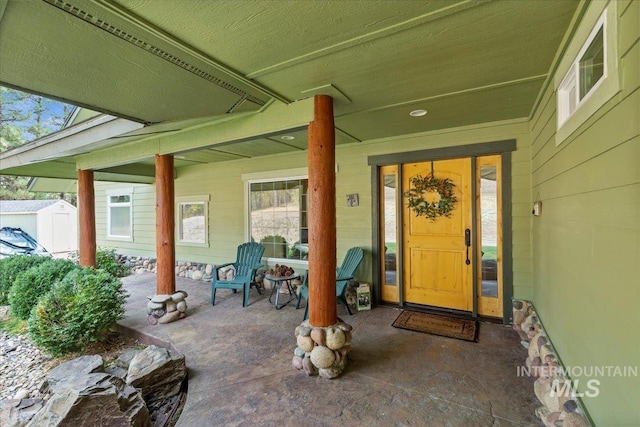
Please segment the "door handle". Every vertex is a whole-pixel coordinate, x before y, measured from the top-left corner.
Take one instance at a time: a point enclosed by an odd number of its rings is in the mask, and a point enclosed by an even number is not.
[[[465,264],[470,266],[471,262],[469,256],[469,249],[471,245],[471,231],[468,227],[465,230],[465,237],[466,255],[466,259]]]

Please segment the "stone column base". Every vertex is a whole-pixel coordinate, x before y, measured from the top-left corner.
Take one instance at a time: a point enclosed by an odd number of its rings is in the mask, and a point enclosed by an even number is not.
[[[307,376],[319,375],[324,378],[331,379],[338,377],[345,369],[347,362],[347,356],[351,346],[351,326],[339,319],[337,324],[325,327],[318,327],[310,325],[308,319],[295,329],[297,344],[292,362],[293,367],[299,370],[303,370]]]
[[[150,298],[146,308],[148,316],[148,322],[153,325],[158,323],[165,324],[186,317],[187,304],[185,300],[188,295],[185,291],[178,290],[173,295],[156,295]]]

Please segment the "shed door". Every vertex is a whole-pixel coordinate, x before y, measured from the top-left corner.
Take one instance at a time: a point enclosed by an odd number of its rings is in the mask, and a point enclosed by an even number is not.
[[[58,252],[65,252],[71,250],[71,240],[70,213],[54,213],[53,218],[53,241],[51,251],[55,253]]]

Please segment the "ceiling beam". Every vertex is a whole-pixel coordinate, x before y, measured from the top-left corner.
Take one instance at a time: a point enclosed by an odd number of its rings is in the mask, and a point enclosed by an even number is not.
[[[123,165],[100,169],[97,169],[96,172],[115,174],[120,174],[136,176],[140,176],[155,177],[155,166],[151,165],[143,164],[129,164],[127,165]]]
[[[65,157],[93,142],[101,141],[116,135],[144,127],[139,123],[106,115],[100,115],[72,127],[66,128],[10,150],[0,153],[0,171],[18,166]]]

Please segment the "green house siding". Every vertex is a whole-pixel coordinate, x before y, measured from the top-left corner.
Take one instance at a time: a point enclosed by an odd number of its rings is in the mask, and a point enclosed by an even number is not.
[[[382,140],[338,146],[336,152],[337,173],[336,179],[337,253],[340,261],[349,247],[362,246],[368,253],[358,272],[361,280],[372,282],[371,236],[377,225],[372,223],[371,172],[367,156],[513,139],[517,140],[517,150],[512,153],[513,203],[514,292],[517,298],[530,298],[532,294],[530,235],[530,170],[529,133],[527,121],[494,123]],[[209,196],[208,229],[209,247],[176,245],[176,259],[214,263],[229,262],[239,244],[247,239],[246,230],[245,183],[242,176],[307,167],[307,151],[295,153],[180,168],[176,170],[175,189],[176,197],[203,195]],[[134,255],[155,256],[155,187],[151,185],[133,185],[133,213],[134,219],[133,242],[110,240],[106,238],[106,191],[131,187],[132,185],[96,183],[96,216],[98,245],[117,247],[120,252]],[[359,193],[359,207],[347,207],[346,194]]]
[[[111,183],[95,182],[96,238],[97,247],[115,247],[121,253],[139,256],[155,256],[155,186],[144,184]],[[121,190],[132,191],[133,231],[133,241],[126,241],[107,238],[107,191],[119,191]]]
[[[640,296],[640,159],[640,1],[618,3],[618,48],[621,91],[611,99],[564,141],[556,147],[556,97],[551,87],[546,92],[531,121],[532,195],[529,205],[537,198],[543,201],[542,215],[533,219],[533,299],[539,315],[565,366],[585,367],[600,366],[637,366],[640,359],[640,312],[637,307]],[[640,390],[640,381],[637,376],[623,377],[601,377],[598,397],[584,397],[583,401],[596,425],[636,425],[640,419],[640,407],[637,403]],[[577,377],[580,392],[586,391],[586,381],[592,377]],[[591,7],[602,9],[604,1]]]

